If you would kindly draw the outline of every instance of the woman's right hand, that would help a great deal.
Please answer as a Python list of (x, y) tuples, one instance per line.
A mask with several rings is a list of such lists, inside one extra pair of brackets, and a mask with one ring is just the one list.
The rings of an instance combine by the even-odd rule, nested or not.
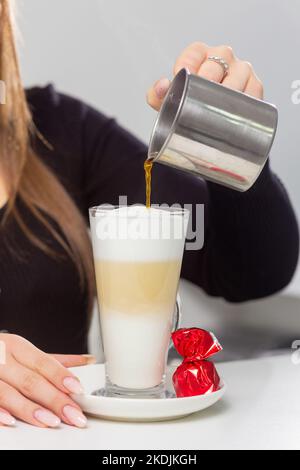
[(87, 421), (80, 408), (71, 398), (70, 394), (83, 394), (83, 389), (79, 381), (66, 367), (82, 366), (91, 362), (89, 356), (49, 355), (43, 352), (22, 337), (10, 334), (0, 333), (0, 341), (4, 343), (5, 355), (4, 365), (0, 363), (0, 425), (14, 425), (16, 418), (33, 425), (40, 427), (57, 427), (61, 422), (82, 428), (86, 426)]

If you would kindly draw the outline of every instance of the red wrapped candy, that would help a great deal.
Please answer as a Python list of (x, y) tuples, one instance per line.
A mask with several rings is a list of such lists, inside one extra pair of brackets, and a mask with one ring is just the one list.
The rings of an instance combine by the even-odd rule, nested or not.
[(173, 383), (177, 398), (178, 397), (183, 397), (207, 394), (219, 390), (220, 386), (220, 378), (213, 363), (208, 361), (202, 360), (203, 361), (186, 362), (184, 361), (177, 369), (173, 375)]
[(177, 397), (183, 397), (199, 395), (210, 393), (219, 390), (220, 386), (220, 378), (213, 363), (205, 360), (223, 349), (213, 334), (204, 330), (197, 328), (190, 328), (188, 329), (180, 329), (171, 334), (175, 347), (178, 352), (184, 359), (181, 365), (178, 367), (173, 375), (173, 384)]
[(182, 328), (172, 333), (172, 339), (175, 347), (177, 351), (181, 356), (190, 360), (190, 361), (206, 359), (212, 356), (223, 349), (221, 345), (213, 334), (202, 329), (196, 328), (192, 328), (184, 329)]

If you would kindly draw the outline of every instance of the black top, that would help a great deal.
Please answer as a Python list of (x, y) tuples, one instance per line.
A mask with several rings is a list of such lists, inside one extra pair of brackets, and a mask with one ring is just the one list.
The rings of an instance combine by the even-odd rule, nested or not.
[[(299, 242), (297, 223), (285, 189), (267, 164), (255, 186), (246, 193), (236, 192), (162, 165), (156, 164), (153, 171), (153, 203), (204, 203), (206, 208), (205, 233), (205, 244), (202, 250), (185, 252), (182, 275), (203, 288), (209, 295), (220, 296), (233, 303), (270, 295), (284, 287), (291, 279), (297, 263)], [(55, 149), (50, 150), (37, 140), (36, 147), (41, 158), (54, 172), (69, 192), (88, 221), (88, 207), (102, 203), (118, 204), (118, 195), (127, 195), (129, 204), (145, 202), (145, 190), (143, 165), (147, 152), (146, 146), (122, 128), (113, 120), (75, 99), (57, 93), (51, 85), (45, 88), (32, 88), (27, 94), (36, 126)], [(56, 262), (29, 243), (12, 221), (5, 233), (0, 233), (0, 329), (23, 336), (47, 352), (74, 353), (85, 353), (87, 349), (87, 325), (86, 296), (80, 291), (77, 272), (70, 260)], [(49, 233), (23, 208), (23, 215), (37, 235), (49, 239)], [(18, 257), (5, 244), (5, 237), (9, 238), (9, 244), (17, 249)]]

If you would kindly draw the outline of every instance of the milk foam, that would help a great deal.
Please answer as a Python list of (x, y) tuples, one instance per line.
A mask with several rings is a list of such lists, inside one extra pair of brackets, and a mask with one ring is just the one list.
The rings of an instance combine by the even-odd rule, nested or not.
[(184, 247), (188, 218), (188, 213), (183, 216), (181, 211), (175, 212), (154, 208), (147, 208), (144, 206), (126, 206), (108, 210), (101, 210), (101, 206), (96, 212), (96, 216), (91, 218), (91, 226), (95, 258), (99, 259), (117, 261), (163, 261), (181, 258)]

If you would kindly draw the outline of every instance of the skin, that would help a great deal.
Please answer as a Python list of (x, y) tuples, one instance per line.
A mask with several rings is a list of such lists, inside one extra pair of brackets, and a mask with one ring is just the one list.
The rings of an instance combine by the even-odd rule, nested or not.
[[(57, 427), (62, 420), (66, 424), (84, 427), (85, 423), (84, 418), (80, 419), (80, 409), (70, 397), (70, 391), (66, 388), (64, 380), (75, 376), (66, 368), (89, 364), (93, 359), (80, 356), (51, 356), (44, 353), (24, 339), (14, 335), (2, 333), (0, 339), (6, 346), (6, 363), (0, 366), (0, 424), (14, 425), (13, 417), (39, 427)], [(238, 59), (231, 48), (227, 46), (210, 47), (203, 43), (195, 42), (187, 47), (179, 56), (175, 63), (173, 73), (177, 74), (182, 68), (187, 68), (190, 72), (219, 83), (225, 86), (245, 93), (259, 99), (263, 99), (263, 85), (256, 75), (250, 63)], [(161, 78), (148, 90), (147, 99), (149, 105), (156, 110), (160, 109), (163, 99), (167, 92), (170, 82), (167, 78)], [(225, 78), (222, 66), (206, 59), (211, 55), (223, 57), (229, 65), (229, 72)], [(51, 425), (43, 423), (36, 418), (36, 412), (51, 411), (53, 417)], [(0, 172), (0, 208), (5, 202), (7, 198)], [(66, 405), (77, 411), (77, 419), (70, 420), (64, 412)]]
[(0, 209), (3, 205), (4, 206), (8, 199), (8, 195), (6, 190), (4, 186), (4, 180), (2, 175), (1, 174), (1, 169), (0, 171)]
[[(240, 91), (259, 99), (263, 99), (263, 85), (257, 76), (251, 64), (236, 57), (231, 47), (222, 45), (216, 47), (212, 47), (200, 42), (196, 42), (191, 44), (180, 54), (175, 63), (173, 71), (175, 76), (182, 68), (187, 68), (189, 72), (210, 80), (214, 81), (234, 90)], [(163, 99), (166, 94), (170, 84), (168, 78), (161, 78), (148, 90), (147, 99), (149, 105), (156, 110), (159, 110)], [(212, 61), (206, 60), (210, 56), (218, 56), (223, 58), (229, 65), (229, 72), (225, 78), (222, 66)]]

